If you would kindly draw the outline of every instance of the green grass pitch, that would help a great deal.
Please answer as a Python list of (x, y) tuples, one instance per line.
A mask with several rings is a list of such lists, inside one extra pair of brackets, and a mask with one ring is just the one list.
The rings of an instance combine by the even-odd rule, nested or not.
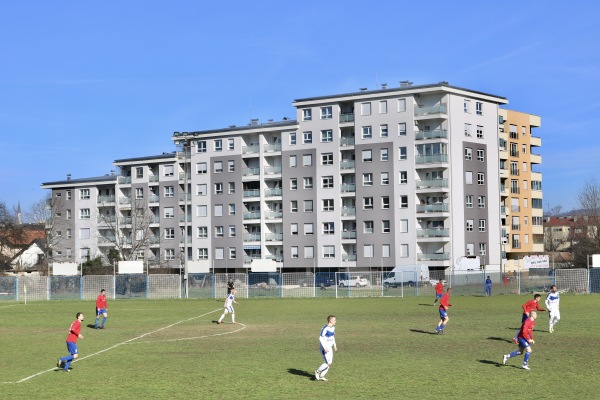
[[(237, 324), (215, 324), (222, 312), (222, 300), (131, 300), (109, 301), (109, 317), (105, 330), (95, 330), (86, 326), (94, 323), (94, 302), (66, 301), (37, 302), (26, 304), (0, 303), (0, 338), (2, 353), (0, 368), (0, 397), (8, 399), (165, 399), (215, 399), (230, 398), (253, 399), (328, 399), (381, 398), (445, 399), (536, 398), (595, 399), (600, 391), (600, 380), (597, 376), (600, 352), (600, 319), (596, 313), (600, 305), (599, 295), (565, 295), (561, 297), (561, 319), (553, 334), (548, 333), (547, 313), (539, 313), (529, 372), (521, 369), (522, 357), (510, 359), (507, 366), (501, 365), (502, 355), (516, 349), (510, 340), (520, 324), (521, 304), (533, 296), (452, 296), (449, 322), (444, 336), (431, 334), (438, 320), (437, 307), (432, 306), (433, 297), (334, 299), (240, 299), (236, 311)], [(327, 382), (315, 381), (312, 371), (322, 363), (318, 349), (318, 334), (328, 314), (337, 315), (336, 336), (338, 348)], [(67, 355), (65, 343), (68, 329), (77, 311), (85, 312), (83, 339), (79, 340), (80, 359), (73, 364), (70, 374), (54, 369), (57, 357)]]

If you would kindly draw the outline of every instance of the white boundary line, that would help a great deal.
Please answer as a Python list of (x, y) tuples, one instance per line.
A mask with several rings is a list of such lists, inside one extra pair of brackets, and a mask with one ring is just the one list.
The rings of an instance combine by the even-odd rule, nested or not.
[[(129, 343), (147, 336), (161, 331), (172, 327), (179, 324), (203, 317), (210, 314), (221, 310), (223, 308), (219, 308), (201, 315), (176, 322), (172, 324), (166, 326), (150, 332), (145, 333), (141, 335), (117, 344), (89, 355), (73, 360), (73, 362), (81, 361), (94, 356), (101, 354), (105, 352), (113, 349), (125, 344)], [(18, 384), (51, 371), (55, 371), (57, 367), (53, 367), (53, 368), (43, 371), (37, 373), (29, 376), (20, 380), (12, 382), (1, 382), (4, 384)], [(244, 326), (240, 330), (245, 328), (245, 324)], [(226, 333), (222, 333), (221, 335)]]
[(233, 331), (214, 334), (200, 336), (185, 338), (170, 339), (158, 340), (153, 340), (141, 341), (134, 343), (126, 343), (129, 344), (140, 344), (157, 343), (172, 342), (181, 341), (192, 340), (210, 337), (216, 337), (230, 334), (238, 332), (242, 330), (246, 329), (246, 325), (238, 322), (237, 324), (242, 327)]
[(13, 305), (0, 306), (0, 308), (4, 308), (16, 306), (17, 306), (22, 304), (11, 304)]

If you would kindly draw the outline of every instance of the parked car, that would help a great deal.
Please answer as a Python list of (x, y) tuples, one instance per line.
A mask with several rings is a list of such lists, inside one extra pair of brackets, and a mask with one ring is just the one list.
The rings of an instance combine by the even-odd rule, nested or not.
[(370, 284), (369, 280), (363, 277), (356, 275), (350, 275), (348, 279), (341, 280), (339, 283), (340, 288), (341, 287), (366, 287), (370, 285)]

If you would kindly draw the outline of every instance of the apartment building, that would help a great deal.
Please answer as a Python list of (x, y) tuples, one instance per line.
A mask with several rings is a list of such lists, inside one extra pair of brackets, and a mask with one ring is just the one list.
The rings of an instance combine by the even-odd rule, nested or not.
[(531, 254), (536, 254), (544, 252), (544, 238), (542, 192), (542, 174), (535, 170), (541, 162), (541, 155), (535, 153), (541, 145), (541, 138), (533, 135), (535, 128), (540, 127), (541, 121), (539, 116), (510, 110), (500, 109), (499, 129), (500, 151), (501, 210), (502, 232), (502, 247), (505, 254), (503, 258), (507, 260), (509, 269), (516, 268), (515, 261)]
[[(179, 151), (158, 156), (115, 160), (119, 177), (106, 177), (107, 181), (75, 180), (44, 183), (43, 187), (53, 190), (53, 195), (69, 190), (89, 189), (96, 207), (90, 204), (99, 221), (86, 246), (103, 257), (113, 247), (155, 265), (185, 265), (190, 271), (281, 270), (289, 271), (390, 268), (401, 265), (426, 264), (434, 269), (449, 269), (457, 258), (467, 255), (480, 256), (482, 264), (499, 269), (502, 262), (503, 239), (508, 234), (504, 212), (511, 197), (501, 195), (509, 177), (502, 179), (498, 165), (511, 165), (499, 135), (510, 131), (509, 118), (516, 118), (498, 106), (508, 103), (505, 98), (442, 83), (416, 86), (404, 81), (400, 86), (293, 100), (297, 119), (263, 123), (253, 120), (249, 125), (190, 132), (175, 132), (172, 138)], [(542, 177), (531, 173), (531, 161), (528, 167), (528, 182)], [(528, 146), (540, 145), (539, 139), (529, 137)], [(79, 212), (80, 204), (70, 204), (71, 209)], [(152, 223), (137, 224), (134, 218)], [(105, 223), (113, 220), (119, 225), (115, 226)]]

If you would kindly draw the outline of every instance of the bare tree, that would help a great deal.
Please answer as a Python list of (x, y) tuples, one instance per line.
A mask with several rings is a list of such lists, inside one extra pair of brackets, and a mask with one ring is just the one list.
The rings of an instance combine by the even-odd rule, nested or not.
[(0, 201), (0, 263), (7, 263), (13, 256), (14, 245), (22, 242), (25, 234), (23, 227), (19, 222), (15, 211), (10, 209), (6, 205), (4, 202)]
[(600, 254), (600, 186), (594, 178), (590, 178), (585, 182), (583, 187), (577, 197), (580, 209), (583, 216), (577, 219), (575, 226), (573, 250), (574, 252), (574, 266), (583, 268), (587, 267), (588, 255), (596, 254)]

